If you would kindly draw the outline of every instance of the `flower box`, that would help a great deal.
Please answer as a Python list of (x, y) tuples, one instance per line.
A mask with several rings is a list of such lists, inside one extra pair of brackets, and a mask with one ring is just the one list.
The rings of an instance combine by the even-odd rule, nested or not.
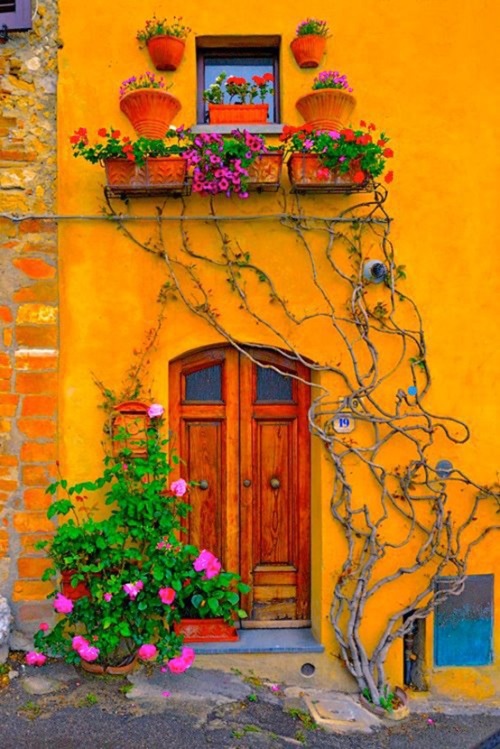
[(187, 168), (186, 162), (182, 157), (170, 156), (164, 157), (147, 158), (144, 166), (138, 166), (133, 162), (126, 159), (106, 159), (104, 164), (108, 186), (114, 188), (183, 188), (186, 182)]
[(234, 626), (229, 624), (222, 618), (208, 618), (204, 619), (183, 619), (179, 622), (174, 622), (174, 632), (179, 635), (184, 635), (184, 643), (203, 642), (216, 642), (237, 641), (239, 638), (238, 632)]
[(263, 190), (278, 189), (280, 182), (283, 159), (283, 152), (270, 153), (260, 154), (253, 163), (249, 166), (248, 171), (250, 180), (249, 185), (249, 190)]
[(267, 104), (214, 104), (210, 103), (208, 106), (209, 118), (210, 124), (257, 124), (266, 123), (268, 118), (268, 110), (269, 108)]
[(344, 193), (357, 192), (365, 189), (369, 182), (368, 176), (361, 182), (354, 182), (352, 176), (354, 172), (359, 172), (359, 165), (353, 162), (349, 171), (344, 174), (337, 169), (328, 169), (321, 161), (319, 155), (308, 153), (293, 153), (288, 160), (288, 171), (290, 182), (294, 188), (313, 191), (319, 191)]

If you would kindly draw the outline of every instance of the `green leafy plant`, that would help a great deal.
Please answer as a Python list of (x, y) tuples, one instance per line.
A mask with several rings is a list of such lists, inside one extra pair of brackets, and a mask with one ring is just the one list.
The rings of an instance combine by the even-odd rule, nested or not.
[(189, 142), (189, 131), (171, 126), (166, 133), (164, 139), (150, 139), (142, 136), (136, 139), (121, 135), (120, 131), (111, 127), (109, 129), (101, 128), (96, 132), (100, 139), (93, 143), (89, 142), (88, 132), (86, 128), (80, 128), (70, 137), (70, 141), (74, 157), (81, 157), (93, 164), (102, 162), (107, 159), (126, 159), (142, 166), (148, 157), (156, 157), (179, 156), (186, 152)]
[(323, 20), (312, 18), (307, 18), (299, 23), (296, 29), (296, 36), (314, 35), (327, 37), (329, 33), (329, 29), (325, 20)]
[[(49, 595), (57, 612), (63, 615), (52, 629), (43, 622), (34, 639), (36, 651), (28, 654), (27, 661), (34, 665), (42, 665), (46, 653), (63, 656), (67, 662), (78, 664), (81, 660), (96, 661), (103, 665), (117, 665), (131, 660), (136, 654), (144, 660), (167, 662), (170, 669), (179, 673), (191, 664), (195, 652), (182, 647), (183, 637), (174, 633), (173, 623), (194, 605), (200, 616), (223, 616), (227, 619), (245, 615), (239, 608), (239, 591), (247, 592), (238, 575), (223, 572), (219, 562), (207, 552), (179, 541), (183, 521), (190, 508), (184, 497), (189, 485), (182, 479), (170, 483), (172, 469), (179, 459), (175, 454), (166, 452), (167, 440), (162, 439), (156, 425), (164, 409), (156, 403), (148, 409), (151, 421), (139, 456), (126, 447), (115, 457), (106, 457), (103, 475), (93, 481), (86, 481), (70, 486), (64, 478), (49, 486), (48, 492), (55, 498), (46, 514), (68, 519), (60, 524), (50, 542), (41, 542), (37, 548), (45, 548), (53, 564), (43, 575), (47, 581), (63, 571), (70, 572), (72, 587), (84, 583), (84, 595), (74, 601), (70, 589), (66, 595), (55, 591)], [(110, 513), (108, 518), (95, 520), (88, 505), (88, 496), (95, 492), (103, 494)], [(119, 445), (126, 444), (127, 432), (122, 428), (114, 436)]]
[[(345, 128), (338, 131), (316, 129), (309, 125), (294, 127), (285, 125), (279, 140), (285, 143), (285, 153), (289, 155), (296, 153), (316, 154), (325, 170), (325, 178), (330, 170), (337, 170), (342, 174), (352, 173), (353, 182), (362, 183), (369, 177), (375, 178), (381, 175), (386, 167), (387, 160), (393, 157), (393, 150), (387, 146), (389, 140), (385, 134), (381, 133), (378, 137), (374, 137), (375, 125), (361, 121), (359, 129)], [(384, 178), (386, 182), (391, 182), (393, 178), (393, 171), (388, 171)]]
[(274, 77), (272, 73), (268, 72), (263, 74), (263, 76), (254, 75), (251, 81), (239, 76), (229, 76), (223, 71), (216, 77), (215, 82), (208, 87), (203, 93), (203, 99), (208, 102), (214, 104), (220, 104), (225, 103), (225, 98), (227, 94), (229, 103), (241, 104), (252, 103), (258, 98), (263, 103), (267, 95), (274, 93), (273, 85)]
[(137, 76), (132, 76), (124, 80), (121, 84), (119, 92), (120, 99), (126, 94), (134, 90), (148, 88), (166, 91), (172, 87), (172, 83), (167, 84), (164, 78), (150, 71), (146, 71), (146, 72)]
[(178, 17), (174, 16), (172, 22), (167, 19), (158, 19), (154, 14), (152, 19), (147, 20), (143, 29), (138, 30), (137, 34), (137, 38), (140, 43), (144, 44), (150, 39), (156, 36), (162, 36), (162, 35), (175, 37), (181, 39), (186, 39), (193, 29), (182, 23), (182, 17)]

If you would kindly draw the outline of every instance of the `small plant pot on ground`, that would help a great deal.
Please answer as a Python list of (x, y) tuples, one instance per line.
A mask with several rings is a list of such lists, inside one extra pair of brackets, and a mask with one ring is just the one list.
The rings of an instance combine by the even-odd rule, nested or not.
[(390, 710), (385, 709), (379, 705), (376, 705), (372, 702), (363, 694), (359, 695), (360, 704), (367, 710), (381, 719), (392, 721), (399, 721), (409, 718), (410, 712), (408, 701), (408, 697), (405, 691), (399, 687), (395, 687), (394, 692), (393, 708)]

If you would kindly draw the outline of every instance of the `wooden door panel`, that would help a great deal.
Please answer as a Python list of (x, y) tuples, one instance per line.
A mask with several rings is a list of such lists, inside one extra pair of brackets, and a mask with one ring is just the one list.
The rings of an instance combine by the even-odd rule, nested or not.
[[(255, 447), (255, 457), (254, 461), (256, 477), (258, 484), (258, 501), (254, 506), (255, 517), (254, 524), (254, 545), (253, 560), (254, 566), (270, 564), (294, 564), (293, 519), (291, 509), (294, 505), (293, 484), (290, 480), (289, 467), (291, 465), (294, 442), (291, 423), (275, 421), (256, 421), (254, 425)], [(271, 482), (279, 483), (279, 487), (273, 488)]]
[(184, 437), (182, 441), (186, 449), (185, 455), (187, 475), (194, 481), (206, 483), (207, 488), (196, 487), (190, 490), (190, 502), (193, 508), (187, 517), (188, 541), (201, 549), (206, 548), (221, 559), (223, 554), (222, 540), (224, 536), (223, 521), (223, 508), (225, 504), (225, 487), (223, 482), (224, 422), (183, 421)]

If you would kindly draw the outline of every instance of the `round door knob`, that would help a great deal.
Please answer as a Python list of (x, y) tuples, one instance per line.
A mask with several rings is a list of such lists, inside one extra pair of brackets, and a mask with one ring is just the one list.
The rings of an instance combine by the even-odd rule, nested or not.
[(203, 479), (199, 483), (199, 488), (202, 490), (206, 490), (209, 488), (209, 484), (208, 481)]
[(270, 484), (273, 489), (277, 489), (280, 488), (280, 481), (278, 478), (274, 477), (270, 479)]
[(244, 480), (243, 481), (243, 486), (247, 488), (251, 486), (252, 483), (250, 479), (246, 479)]

